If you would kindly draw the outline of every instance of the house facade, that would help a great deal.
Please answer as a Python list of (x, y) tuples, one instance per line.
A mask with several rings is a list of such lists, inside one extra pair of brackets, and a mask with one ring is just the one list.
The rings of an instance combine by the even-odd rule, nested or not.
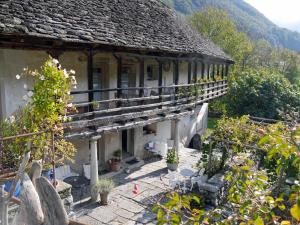
[(207, 115), (207, 102), (226, 94), (229, 67), (234, 61), (210, 41), (203, 38), (189, 27), (186, 21), (158, 0), (69, 0), (61, 1), (25, 0), (0, 1), (0, 117), (7, 117), (24, 104), (21, 97), (29, 91), (23, 86), (30, 88), (31, 80), (16, 81), (16, 74), (20, 74), (24, 67), (39, 68), (50, 56), (57, 59), (65, 69), (75, 69), (78, 86), (72, 92), (74, 104), (78, 112), (69, 116), (73, 120), (65, 124), (66, 137), (72, 141), (78, 149), (72, 168), (82, 174), (84, 164), (90, 164), (92, 180), (101, 171), (107, 169), (107, 161), (112, 158), (115, 151), (120, 149), (124, 159), (133, 157), (143, 159), (147, 153), (144, 146), (153, 141), (161, 148), (167, 143), (172, 143), (178, 150), (182, 146), (187, 146), (195, 134), (203, 132)]

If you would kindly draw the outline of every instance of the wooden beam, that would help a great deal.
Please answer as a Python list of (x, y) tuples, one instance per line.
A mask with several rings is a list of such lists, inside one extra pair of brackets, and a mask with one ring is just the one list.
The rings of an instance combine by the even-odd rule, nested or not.
[(204, 79), (205, 71), (205, 63), (203, 62), (201, 62), (201, 79)]
[[(90, 50), (87, 55), (87, 67), (88, 83), (88, 89), (91, 90), (93, 89), (93, 55), (92, 50)], [(92, 102), (94, 99), (94, 95), (91, 91), (89, 94), (88, 92), (88, 96), (89, 102)]]
[(210, 77), (210, 64), (207, 64), (207, 78), (209, 81)]
[(164, 117), (160, 117), (160, 116), (146, 120), (141, 120), (137, 121), (129, 122), (123, 125), (119, 124), (116, 124), (105, 127), (102, 127), (97, 130), (97, 132), (113, 132), (122, 130), (129, 129), (137, 127), (145, 126), (150, 124), (160, 122), (162, 121), (174, 119), (190, 115), (194, 114), (194, 111), (185, 111), (185, 112), (170, 114)]
[(224, 68), (224, 64), (222, 64), (221, 67), (221, 76), (223, 80), (224, 78), (225, 73)]
[(179, 61), (177, 60), (172, 61), (174, 62), (174, 68), (173, 77), (174, 75), (173, 80), (175, 85), (178, 85), (179, 81)]
[(197, 61), (194, 61), (194, 67), (193, 80), (194, 83), (197, 83), (197, 69), (198, 71), (197, 65)]
[(215, 77), (215, 64), (212, 64), (212, 78), (214, 81)]
[(191, 84), (192, 78), (192, 62), (190, 61), (188, 61), (188, 84)]
[(228, 77), (229, 69), (229, 65), (227, 63), (225, 66), (225, 74), (223, 74), (227, 77)]
[(117, 98), (121, 98), (122, 94), (121, 85), (122, 87), (122, 56), (118, 56), (117, 59), (117, 89), (118, 87), (117, 94)]
[[(144, 87), (145, 79), (145, 62), (144, 58), (140, 58), (140, 66), (139, 71), (140, 69), (139, 78), (139, 87)], [(144, 89), (140, 89), (139, 92), (139, 96), (142, 97), (144, 96)]]
[(161, 86), (162, 88), (163, 73), (163, 63), (162, 61), (158, 61), (159, 66), (158, 73), (158, 87), (159, 85), (158, 93), (160, 97), (162, 94), (162, 90)]

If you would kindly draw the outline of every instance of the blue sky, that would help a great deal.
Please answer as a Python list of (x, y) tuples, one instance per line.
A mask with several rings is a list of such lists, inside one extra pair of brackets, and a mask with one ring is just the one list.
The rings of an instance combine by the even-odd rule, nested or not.
[(268, 18), (276, 24), (282, 27), (288, 28), (294, 30), (298, 30), (300, 33), (300, 0), (245, 0), (246, 2), (250, 4), (256, 8), (261, 12)]

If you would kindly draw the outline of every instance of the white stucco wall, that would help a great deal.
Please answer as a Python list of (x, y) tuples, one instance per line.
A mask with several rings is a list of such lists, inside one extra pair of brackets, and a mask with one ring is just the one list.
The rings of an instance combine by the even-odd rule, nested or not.
[[(195, 112), (193, 115), (186, 117), (181, 118), (179, 122), (180, 132), (179, 134), (180, 138), (180, 143), (184, 146), (188, 146), (193, 136), (197, 133), (201, 135), (204, 133), (207, 127), (208, 109), (208, 105), (206, 102), (205, 104), (200, 106), (196, 107)], [(172, 125), (172, 129), (174, 132), (175, 123), (173, 120)], [(174, 137), (174, 133), (172, 133), (172, 137)]]
[(49, 56), (43, 51), (32, 51), (18, 50), (4, 49), (0, 49), (1, 61), (1, 71), (0, 75), (1, 83), (4, 87), (1, 92), (1, 96), (4, 96), (2, 105), (3, 113), (5, 117), (9, 116), (20, 107), (24, 105), (25, 103), (22, 98), (26, 94), (28, 90), (23, 89), (25, 83), (29, 89), (33, 81), (28, 78), (22, 78), (19, 80), (16, 79), (16, 75), (23, 73), (23, 68), (27, 67), (30, 69), (36, 69), (41, 67), (43, 63)]
[[(76, 89), (71, 90), (73, 91), (81, 91), (86, 90), (88, 89), (87, 76), (87, 58), (85, 54), (80, 52), (65, 52), (59, 57), (59, 61), (63, 68), (67, 69), (68, 70), (73, 70), (76, 72), (75, 76), (78, 84)], [(86, 94), (83, 94), (79, 95), (74, 95), (72, 101), (75, 102), (87, 101), (88, 99), (88, 95)]]
[(156, 134), (143, 134), (143, 127), (139, 127), (134, 129), (134, 155), (138, 157), (143, 158), (144, 154), (144, 146), (151, 141), (161, 141), (165, 142), (170, 139), (171, 139), (171, 121), (163, 121), (165, 122), (160, 122), (156, 124), (157, 130)]

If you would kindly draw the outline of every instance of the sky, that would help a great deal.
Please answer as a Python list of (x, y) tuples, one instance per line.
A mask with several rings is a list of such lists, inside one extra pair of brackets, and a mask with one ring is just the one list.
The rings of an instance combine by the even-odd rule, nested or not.
[(284, 27), (292, 30), (296, 30), (300, 32), (300, 0), (244, 0), (248, 3), (253, 6), (266, 16), (269, 19), (276, 24), (282, 27)]

